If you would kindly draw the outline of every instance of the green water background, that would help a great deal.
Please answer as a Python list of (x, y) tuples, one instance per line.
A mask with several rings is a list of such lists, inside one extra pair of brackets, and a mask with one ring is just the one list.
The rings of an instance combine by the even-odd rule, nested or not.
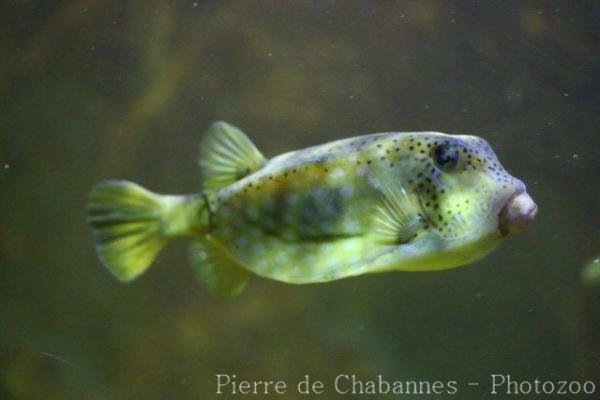
[[(600, 392), (600, 290), (580, 285), (580, 269), (599, 253), (600, 105), (600, 8), (595, 1), (380, 1), (289, 1), (74, 1), (8, 1), (0, 6), (0, 399), (213, 399), (216, 373), (234, 373), (245, 379), (283, 379), (292, 385), (307, 374), (326, 382), (326, 393), (318, 398), (336, 398), (330, 383), (341, 372), (363, 378), (458, 380), (461, 398), (483, 399), (490, 373), (507, 373), (518, 379), (594, 379)], [(523, 180), (540, 207), (539, 219), (529, 231), (510, 238), (485, 259), (465, 268), (432, 273), (389, 273), (309, 286), (292, 286), (254, 277), (241, 297), (229, 303), (209, 296), (195, 280), (184, 241), (170, 245), (146, 275), (128, 286), (116, 282), (97, 261), (85, 217), (87, 194), (93, 184), (107, 178), (131, 179), (159, 192), (190, 193), (201, 187), (195, 156), (202, 131), (216, 119), (228, 120), (244, 129), (267, 156), (323, 142), (372, 132), (426, 130), (482, 135), (491, 143), (507, 170)], [(464, 386), (478, 380), (482, 388)]]

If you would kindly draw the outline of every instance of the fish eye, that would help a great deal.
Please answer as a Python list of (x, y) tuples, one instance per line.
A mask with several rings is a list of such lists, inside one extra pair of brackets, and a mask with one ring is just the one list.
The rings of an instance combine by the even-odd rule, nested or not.
[(454, 146), (450, 145), (441, 145), (433, 149), (433, 157), (435, 162), (440, 169), (447, 170), (451, 170), (457, 166), (459, 159), (459, 149)]

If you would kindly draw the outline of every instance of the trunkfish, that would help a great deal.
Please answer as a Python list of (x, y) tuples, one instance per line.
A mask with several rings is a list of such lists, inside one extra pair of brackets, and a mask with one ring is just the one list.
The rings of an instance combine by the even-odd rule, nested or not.
[(398, 270), (411, 271), (440, 270), (464, 265), (487, 255), (505, 236), (524, 230), (536, 216), (538, 207), (527, 193), (524, 183), (509, 174), (501, 165), (490, 145), (481, 137), (433, 132), (378, 133), (346, 139), (283, 154), (267, 160), (242, 131), (224, 122), (216, 122), (208, 130), (200, 146), (199, 163), (204, 184), (200, 193), (189, 195), (160, 195), (128, 181), (112, 180), (97, 184), (91, 192), (87, 218), (92, 227), (99, 258), (112, 274), (121, 281), (130, 281), (146, 271), (166, 242), (185, 235), (193, 238), (191, 258), (200, 279), (211, 293), (234, 298), (243, 290), (251, 274), (293, 284), (320, 283), (364, 274)]

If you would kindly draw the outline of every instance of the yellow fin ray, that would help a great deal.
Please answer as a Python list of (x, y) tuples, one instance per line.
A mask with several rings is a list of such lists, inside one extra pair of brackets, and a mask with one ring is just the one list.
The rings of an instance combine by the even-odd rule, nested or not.
[(380, 201), (377, 206), (374, 220), (375, 228), (373, 233), (384, 242), (395, 243), (406, 243), (413, 239), (423, 227), (424, 223), (417, 209), (413, 204), (399, 180), (389, 173), (381, 171), (374, 174), (374, 186), (379, 191)]
[(223, 246), (213, 239), (207, 238), (201, 242), (195, 242), (192, 247), (191, 252), (191, 258), (192, 262), (197, 268), (197, 274), (200, 280), (210, 293), (225, 298), (235, 298), (242, 292), (246, 285), (249, 277), (249, 271), (238, 264), (236, 260), (231, 257)]
[(214, 123), (208, 130), (205, 137), (200, 146), (199, 164), (201, 168), (204, 188), (209, 189), (217, 189), (228, 185), (262, 168), (266, 162), (265, 158), (246, 135), (239, 129), (225, 122), (220, 121)]
[(121, 281), (131, 281), (144, 272), (151, 264), (165, 244), (173, 237), (190, 234), (201, 229), (206, 222), (203, 216), (204, 199), (194, 196), (176, 196), (156, 194), (132, 182), (114, 180), (100, 183), (91, 190), (87, 219), (93, 230), (98, 254), (102, 262), (113, 275)]

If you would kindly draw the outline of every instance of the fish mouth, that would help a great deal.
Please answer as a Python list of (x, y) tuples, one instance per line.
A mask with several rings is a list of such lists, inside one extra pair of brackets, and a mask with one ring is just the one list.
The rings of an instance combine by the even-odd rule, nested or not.
[(538, 206), (526, 191), (522, 182), (508, 199), (498, 215), (498, 224), (499, 230), (503, 236), (520, 232), (526, 229), (535, 219), (538, 213)]
[[(482, 228), (490, 223), (497, 224), (497, 234), (499, 232), (503, 237), (523, 231), (535, 220), (539, 212), (537, 204), (526, 191), (525, 185), (520, 181), (516, 189), (508, 197), (499, 212), (491, 211), (482, 217), (480, 223), (468, 232), (461, 236), (452, 238), (451, 240), (465, 240), (465, 238), (475, 236), (480, 232)], [(417, 191), (418, 208), (422, 223), (426, 229), (435, 225), (426, 211), (421, 194)]]

